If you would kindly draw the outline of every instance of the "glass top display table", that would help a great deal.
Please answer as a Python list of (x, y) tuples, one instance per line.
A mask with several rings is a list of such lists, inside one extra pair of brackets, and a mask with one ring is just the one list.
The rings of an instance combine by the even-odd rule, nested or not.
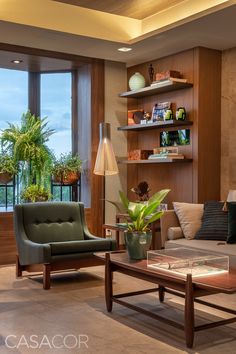
[(187, 248), (180, 247), (178, 248), (173, 248), (161, 250), (155, 250), (147, 252), (147, 267), (157, 271), (159, 270), (164, 271), (168, 274), (176, 275), (185, 277), (190, 274), (194, 277), (208, 276), (213, 275), (227, 273), (229, 272), (229, 257), (222, 255), (209, 254), (209, 252), (191, 249)]
[[(112, 312), (112, 306), (114, 302), (149, 316), (154, 319), (161, 321), (178, 329), (181, 329), (185, 331), (186, 344), (190, 349), (193, 345), (194, 335), (195, 331), (205, 330), (217, 326), (236, 322), (236, 310), (228, 308), (202, 300), (201, 297), (219, 293), (231, 294), (236, 292), (236, 269), (228, 269), (228, 259), (217, 255), (201, 254), (193, 255), (190, 249), (180, 249), (173, 255), (164, 251), (149, 251), (148, 260), (137, 261), (129, 259), (128, 254), (124, 251), (119, 251), (94, 254), (105, 262), (105, 292), (106, 304), (108, 312)], [(164, 301), (165, 292), (181, 297), (185, 299), (184, 308), (184, 324), (175, 321), (135, 305), (123, 300), (123, 298), (153, 292), (158, 292), (160, 302)], [(159, 285), (154, 288), (146, 290), (132, 291), (128, 293), (117, 294), (113, 294), (113, 286), (112, 281), (114, 272), (118, 272), (150, 282)], [(235, 317), (196, 326), (194, 322), (194, 302), (208, 306), (233, 315)], [(201, 269), (200, 277), (195, 271), (199, 266)], [(182, 255), (182, 260), (179, 255)], [(173, 257), (177, 258), (174, 261)]]

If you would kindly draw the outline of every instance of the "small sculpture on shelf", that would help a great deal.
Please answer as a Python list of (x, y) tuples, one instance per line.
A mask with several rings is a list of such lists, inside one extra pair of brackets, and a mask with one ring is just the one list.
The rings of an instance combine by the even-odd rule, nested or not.
[(145, 181), (141, 182), (140, 182), (137, 187), (133, 187), (131, 190), (133, 192), (138, 196), (140, 202), (149, 200), (149, 195), (150, 189), (148, 183)]
[(150, 85), (153, 81), (154, 77), (154, 69), (151, 63), (148, 68), (148, 70)]
[(186, 111), (184, 107), (179, 107), (178, 109), (177, 107), (176, 116), (176, 120), (185, 120), (186, 118)]

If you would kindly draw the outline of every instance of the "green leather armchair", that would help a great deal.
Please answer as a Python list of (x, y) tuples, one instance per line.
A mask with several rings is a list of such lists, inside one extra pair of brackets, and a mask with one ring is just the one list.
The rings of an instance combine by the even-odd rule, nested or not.
[(93, 236), (89, 231), (86, 224), (84, 214), (84, 207), (82, 203), (68, 202), (44, 202), (42, 203), (32, 203), (16, 205), (14, 211), (14, 226), (18, 252), (16, 267), (16, 273), (17, 277), (22, 276), (22, 271), (34, 271), (43, 270), (43, 283), (44, 289), (50, 289), (50, 275), (51, 271), (68, 269), (76, 269), (101, 264), (101, 261), (93, 255), (94, 252), (105, 251), (113, 251), (116, 247), (116, 241)]

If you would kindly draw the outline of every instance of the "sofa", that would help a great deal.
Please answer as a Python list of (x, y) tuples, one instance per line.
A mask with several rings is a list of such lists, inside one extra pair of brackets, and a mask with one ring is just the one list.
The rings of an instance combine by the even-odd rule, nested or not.
[(14, 211), (14, 224), (15, 234), (18, 252), (16, 264), (16, 273), (17, 277), (22, 276), (22, 271), (34, 272), (35, 271), (43, 271), (43, 285), (44, 289), (50, 289), (50, 275), (51, 271), (55, 271), (69, 269), (77, 269), (102, 264), (101, 260), (94, 256), (94, 252), (107, 251), (111, 251), (116, 249), (116, 241), (97, 237), (90, 233), (85, 222), (84, 207), (83, 203), (67, 202), (43, 202), (41, 203), (29, 203), (16, 205)]
[(224, 241), (206, 240), (190, 239), (186, 239), (183, 234), (182, 230), (180, 226), (179, 220), (174, 210), (167, 210), (163, 215), (160, 220), (161, 230), (161, 244), (162, 248), (169, 248), (182, 247), (207, 251), (210, 253), (221, 254), (229, 256), (229, 263), (231, 268), (236, 268), (236, 244), (228, 244)]

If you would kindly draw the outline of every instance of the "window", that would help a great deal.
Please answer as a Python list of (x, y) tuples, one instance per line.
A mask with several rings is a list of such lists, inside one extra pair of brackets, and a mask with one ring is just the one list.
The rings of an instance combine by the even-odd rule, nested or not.
[[(30, 78), (33, 76), (28, 74), (28, 72), (16, 70), (0, 69), (0, 129), (4, 129), (8, 127), (7, 122), (14, 124), (19, 124), (23, 113), (27, 111), (29, 106), (33, 114), (38, 111), (41, 118), (47, 117), (48, 125), (49, 129), (54, 129), (55, 133), (49, 137), (48, 146), (53, 152), (57, 159), (62, 154), (72, 152), (72, 144), (79, 145), (73, 139), (77, 141), (77, 137), (72, 136), (72, 72), (42, 73), (34, 73), (37, 80)], [(52, 185), (53, 199), (67, 201), (72, 199), (77, 200), (77, 195), (80, 199), (80, 184), (77, 186), (56, 186)], [(8, 200), (8, 206), (13, 204), (13, 187), (4, 185), (0, 186), (0, 206), (5, 206)], [(17, 196), (16, 200), (19, 201), (19, 196), (21, 192), (20, 183), (21, 183), (18, 177), (15, 191)], [(32, 99), (31, 96), (28, 104), (28, 91), (30, 87), (37, 96)], [(40, 80), (40, 92), (36, 89)], [(40, 107), (37, 106), (37, 102), (40, 102)], [(50, 182), (48, 177), (48, 184)]]
[[(71, 73), (54, 73), (52, 74), (41, 74), (41, 117), (48, 117), (50, 128), (54, 129), (55, 133), (49, 138), (48, 146), (53, 152), (56, 157), (58, 157), (63, 153), (67, 153), (72, 151), (72, 125), (71, 102), (71, 98), (72, 94), (71, 89)], [(72, 186), (52, 186), (53, 200), (62, 200), (67, 201), (72, 199)]]
[(4, 129), (8, 126), (7, 122), (14, 123), (14, 124), (20, 122), (21, 117), (23, 113), (27, 111), (28, 107), (28, 73), (24, 71), (13, 70), (3, 69), (0, 68), (0, 129)]
[[(8, 127), (8, 122), (11, 123), (16, 124), (20, 123), (22, 113), (26, 112), (28, 108), (28, 73), (24, 71), (13, 70), (3, 69), (0, 68), (0, 130), (4, 129)], [(0, 185), (0, 207), (11, 206), (13, 205), (13, 187), (11, 183), (6, 187)]]
[(54, 152), (57, 157), (62, 153), (71, 152), (72, 147), (71, 114), (71, 73), (56, 73), (52, 74), (41, 74), (41, 117), (47, 116), (51, 128), (55, 129), (55, 132), (50, 138), (48, 145)]

